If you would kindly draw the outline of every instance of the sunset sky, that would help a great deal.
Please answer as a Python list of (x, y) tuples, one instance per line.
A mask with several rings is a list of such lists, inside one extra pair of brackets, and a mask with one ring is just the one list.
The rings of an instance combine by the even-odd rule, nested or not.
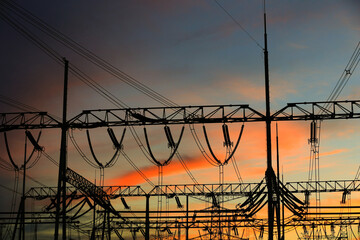
[[(16, 2), (47, 23), (129, 75), (180, 105), (239, 104), (247, 104), (261, 112), (265, 112), (263, 50), (257, 45), (263, 46), (263, 7), (261, 0), (217, 0), (250, 35), (253, 39), (234, 22), (215, 1), (205, 0), (92, 1), (84, 0), (72, 1), (16, 0)], [(360, 39), (360, 2), (356, 0), (284, 1), (285, 0), (267, 1), (268, 37), (272, 113), (291, 102), (320, 101), (326, 100), (343, 71)], [(63, 67), (55, 62), (0, 18), (0, 73), (0, 96), (5, 96), (58, 116), (62, 115)], [(322, 122), (320, 157), (321, 180), (354, 178), (360, 162), (359, 120), (340, 120)], [(307, 181), (310, 147), (308, 143), (310, 122), (279, 122), (280, 157), (285, 181)], [(30, 30), (59, 53), (130, 107), (148, 107), (161, 105), (92, 64), (29, 25)], [(235, 157), (244, 182), (259, 182), (264, 176), (266, 164), (265, 123), (246, 123), (243, 136)], [(102, 109), (115, 107), (74, 76), (69, 75), (68, 117), (71, 118), (85, 109)], [(197, 180), (202, 183), (218, 183), (218, 169), (207, 162), (196, 147), (187, 125), (179, 151)], [(151, 188), (121, 155), (116, 164), (110, 169), (105, 170), (105, 185), (141, 185), (147, 189)], [(128, 130), (124, 142), (125, 151), (148, 178), (157, 184), (157, 167), (148, 161), (140, 151)], [(29, 175), (47, 185), (56, 186), (57, 168), (42, 155), (38, 164), (29, 170)], [(96, 152), (104, 163), (110, 159), (114, 151), (105, 128), (90, 130)], [(83, 160), (69, 140), (69, 167), (92, 181), (100, 174)], [(164, 160), (169, 154), (165, 135), (161, 127), (147, 127), (154, 154)], [(176, 157), (169, 166), (164, 167), (164, 184), (192, 183)], [(60, 130), (44, 130), (40, 141), (49, 155), (58, 161), (60, 144)], [(356, 69), (338, 100), (360, 99), (360, 70)], [(22, 130), (7, 134), (14, 157), (19, 165), (23, 160), (24, 135)], [(208, 125), (208, 133), (217, 155), (224, 157), (223, 138), (220, 124)], [(91, 158), (85, 131), (74, 130), (73, 134), (83, 151)], [(13, 173), (0, 169), (0, 183), (13, 189)], [(1, 208), (6, 209), (10, 204), (10, 191), (0, 187), (1, 199)], [(231, 164), (225, 167), (225, 182), (236, 182), (237, 178)], [(8, 162), (3, 134), (0, 134), (0, 157)], [(229, 124), (232, 141), (236, 140), (241, 124)], [(0, 112), (16, 112), (20, 110), (0, 102)], [(179, 136), (181, 127), (175, 125), (172, 130), (175, 139)], [(145, 143), (143, 127), (136, 127), (136, 131)], [(201, 141), (205, 144), (201, 125), (196, 126)], [(119, 139), (123, 128), (114, 128)], [(27, 186), (39, 186), (27, 180)]]

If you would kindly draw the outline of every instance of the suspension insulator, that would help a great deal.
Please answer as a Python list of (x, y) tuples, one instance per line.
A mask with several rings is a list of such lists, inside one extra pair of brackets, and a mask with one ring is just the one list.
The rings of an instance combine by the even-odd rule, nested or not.
[(262, 239), (264, 232), (264, 226), (261, 226), (260, 231), (259, 237), (261, 237)]
[(192, 217), (192, 222), (195, 222), (197, 214), (195, 212)]
[(123, 204), (125, 209), (130, 209), (130, 208), (127, 203), (123, 197), (121, 197), (122, 204)]
[(145, 230), (141, 228), (140, 231), (145, 238), (146, 235)]
[(108, 127), (107, 131), (110, 138), (113, 143), (114, 147), (117, 149), (121, 149), (123, 148), (122, 144), (126, 130), (126, 129), (125, 127), (120, 141), (119, 143), (113, 130), (114, 129), (109, 128)]
[(211, 196), (212, 198), (212, 202), (214, 207), (219, 207), (219, 205), (216, 197), (213, 193)]
[(168, 142), (168, 147), (171, 148), (175, 148), (176, 145), (173, 139), (170, 128), (167, 126), (165, 126), (164, 129)]
[(310, 199), (309, 201), (310, 196), (310, 192), (309, 191), (305, 191), (305, 204), (307, 207), (310, 203)]
[(312, 123), (311, 121), (310, 133), (310, 137), (309, 142), (312, 143), (318, 142), (317, 141), (317, 125), (315, 121), (313, 121)]
[(114, 147), (116, 148), (120, 148), (120, 146), (114, 133), (112, 129), (110, 128), (108, 128), (107, 131), (110, 138), (113, 143)]
[(179, 197), (177, 196), (175, 196), (175, 198), (177, 205), (178, 208), (182, 208), (183, 206), (180, 201)]
[(229, 147), (233, 145), (232, 141), (231, 143), (229, 132), (228, 127), (226, 124), (223, 124), (222, 127), (224, 139), (224, 146)]
[(233, 227), (233, 229), (235, 236), (236, 236), (240, 235), (238, 233), (238, 231), (236, 227)]
[(347, 195), (351, 194), (350, 193), (349, 191), (345, 189), (342, 195), (342, 197), (341, 204), (345, 204), (346, 202)]
[(43, 149), (43, 147), (41, 147), (32, 135), (31, 132), (27, 131), (25, 133), (27, 137), (30, 141), (34, 147), (36, 151), (42, 151)]

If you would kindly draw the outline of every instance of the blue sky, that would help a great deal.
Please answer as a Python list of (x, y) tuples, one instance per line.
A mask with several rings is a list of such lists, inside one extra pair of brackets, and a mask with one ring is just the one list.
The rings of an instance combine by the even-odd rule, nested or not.
[[(240, 86), (260, 89), (263, 85), (263, 66), (262, 51), (217, 5), (214, 1), (143, 1), (128, 1), (97, 3), (95, 1), (55, 2), (40, 2), (19, 2), (39, 17), (130, 75), (181, 105), (236, 103), (248, 103), (262, 107), (262, 97), (245, 95)], [(359, 35), (358, 16), (359, 3), (355, 1), (319, 1), (308, 3), (300, 1), (275, 1), (268, 3), (268, 26), (271, 78), (274, 108), (278, 108), (290, 101), (321, 100), (326, 98), (340, 75), (357, 43)], [(60, 108), (56, 107), (61, 99), (60, 91), (62, 79), (62, 69), (2, 21), (2, 42), (1, 51), (8, 57), (2, 59), (3, 73), (3, 95), (11, 95), (20, 101), (33, 102), (39, 108), (47, 110), (46, 104), (52, 103), (52, 109), (59, 115)], [(71, 62), (91, 75), (103, 86), (110, 89), (129, 105), (134, 107), (139, 106), (159, 105), (148, 100), (134, 90), (83, 61), (48, 38), (43, 38)], [(261, 1), (219, 1), (259, 43), (263, 46), (262, 6)], [(70, 100), (77, 103), (68, 111), (76, 113), (85, 108), (107, 107), (106, 102), (87, 89), (77, 80), (73, 80), (74, 87), (70, 87)], [(31, 99), (33, 94), (39, 96), (37, 101)], [(350, 95), (351, 85), (344, 94)], [(89, 93), (90, 99), (81, 99)], [(228, 86), (233, 84), (240, 84), (235, 88)], [(355, 80), (349, 83), (357, 87)], [(219, 85), (223, 85), (219, 91)]]

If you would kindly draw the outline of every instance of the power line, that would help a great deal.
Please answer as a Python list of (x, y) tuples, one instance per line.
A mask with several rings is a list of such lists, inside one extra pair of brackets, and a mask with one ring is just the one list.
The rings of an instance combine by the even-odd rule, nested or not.
[[(163, 105), (171, 107), (173, 106), (177, 106), (177, 104), (128, 75), (119, 69), (112, 65), (89, 50), (85, 48), (68, 37), (55, 29), (19, 5), (14, 2), (5, 0), (4, 2), (4, 6), (23, 20), (70, 49), (94, 64), (117, 78), (133, 87), (137, 90)], [(128, 107), (127, 105), (96, 82), (79, 69), (73, 65), (70, 65), (70, 72), (87, 85), (106, 99), (118, 107)], [(60, 64), (63, 65), (60, 54), (46, 44), (24, 27), (20, 28), (15, 23), (11, 25), (29, 40), (33, 42)], [(134, 128), (131, 133), (147, 159), (151, 160), (148, 155), (147, 151), (143, 149), (143, 145)], [(203, 148), (199, 150), (202, 152)], [(194, 178), (189, 175), (192, 179)]]
[(259, 48), (263, 50), (264, 49), (258, 41), (256, 41), (256, 39), (241, 25), (230, 13), (230, 12), (225, 9), (218, 1), (219, 0), (214, 0), (217, 5), (218, 6), (233, 20), (235, 24), (239, 26), (242, 31), (246, 33), (246, 34)]
[[(0, 17), (28, 40), (30, 41), (40, 48), (44, 53), (50, 57), (61, 66), (63, 65), (62, 56), (56, 51), (38, 37), (33, 33), (23, 24), (16, 20), (12, 19), (3, 12), (0, 12)], [(70, 72), (76, 76), (80, 80), (97, 92), (110, 102), (115, 103), (119, 102), (120, 100), (103, 88), (88, 76), (77, 68), (76, 66), (72, 65), (70, 67)], [(126, 105), (121, 102), (122, 103), (115, 106), (125, 107)]]
[(118, 79), (126, 83), (149, 97), (167, 106), (177, 105), (169, 99), (163, 96), (157, 92), (143, 84), (134, 78), (117, 68), (94, 53), (87, 49), (82, 46), (68, 37), (64, 34), (55, 29), (19, 5), (12, 1), (5, 1), (6, 7), (16, 14), (16, 15), (36, 28), (62, 44), (67, 47), (74, 51), (81, 56), (85, 58), (97, 66), (114, 76)]
[[(347, 84), (349, 80), (359, 63), (360, 59), (360, 41), (359, 41), (350, 59), (332, 91), (326, 101), (335, 101), (338, 97), (344, 88)], [(329, 103), (324, 106), (326, 109), (329, 108)]]
[(0, 187), (2, 187), (2, 188), (14, 193), (19, 194), (17, 195), (22, 195), (22, 194), (16, 191), (15, 190), (5, 186), (1, 184), (0, 183)]
[[(22, 35), (35, 44), (48, 55), (58, 63), (62, 65), (61, 55), (32, 33), (22, 24), (20, 22), (11, 20), (10, 18), (1, 13), (0, 12), (0, 17), (8, 23), (18, 31)], [(70, 72), (87, 85), (106, 99), (118, 107), (127, 107), (127, 105), (92, 79), (78, 68), (72, 64), (70, 66)], [(59, 164), (47, 154), (44, 152), (45, 156), (56, 165)], [(10, 101), (6, 98), (5, 100), (9, 101), (9, 104), (14, 104), (15, 103), (19, 105), (16, 101)], [(136, 167), (135, 169), (139, 172), (139, 169)], [(127, 161), (128, 159), (130, 158), (126, 157)], [(23, 110), (24, 108), (19, 107)], [(143, 176), (142, 172), (140, 175)], [(134, 166), (134, 164), (131, 165)]]

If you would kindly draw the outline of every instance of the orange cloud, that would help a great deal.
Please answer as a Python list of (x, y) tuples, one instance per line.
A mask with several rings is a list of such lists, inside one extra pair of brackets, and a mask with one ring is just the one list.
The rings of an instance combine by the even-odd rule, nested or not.
[[(286, 163), (284, 163), (285, 169), (284, 167), (284, 172), (298, 172), (296, 173), (302, 172), (306, 172), (309, 170), (309, 166), (308, 165), (310, 159), (308, 155), (307, 157), (302, 157), (295, 159), (286, 161)], [(347, 149), (336, 149), (328, 152), (320, 153), (319, 156), (320, 158), (326, 156), (330, 156), (342, 153), (347, 151)], [(320, 166), (321, 169), (333, 167), (335, 166), (335, 163), (331, 163), (325, 164), (321, 163)]]
[[(308, 170), (310, 147), (308, 140), (310, 132), (309, 127), (310, 123), (290, 122), (278, 122), (279, 132), (280, 162), (283, 167), (285, 172), (295, 172), (303, 175), (306, 179)], [(241, 175), (244, 181), (255, 181), (263, 178), (266, 168), (266, 148), (265, 123), (252, 123), (250, 124), (245, 124), (243, 135), (238, 148), (234, 156)], [(186, 129), (182, 142), (179, 149), (180, 153), (187, 153), (192, 152), (194, 157), (189, 158), (183, 156), (188, 168), (190, 169), (197, 180), (202, 183), (211, 183), (218, 182), (218, 169), (207, 162), (196, 147), (194, 141), (191, 137), (189, 129)], [(211, 145), (216, 156), (221, 160), (225, 159), (226, 154), (226, 150), (223, 145), (223, 135), (220, 124), (215, 124), (207, 126), (207, 132)], [(164, 182), (167, 183), (171, 182), (190, 181), (179, 161), (175, 158), (171, 163), (163, 168)], [(114, 178), (108, 181), (108, 184), (123, 185), (134, 185), (146, 182), (135, 170), (131, 170), (125, 173), (112, 175)], [(157, 185), (158, 168), (155, 166), (142, 164), (141, 171)], [(224, 167), (225, 175), (226, 182), (236, 182), (237, 178), (231, 162)], [(231, 141), (236, 142), (241, 126), (240, 124), (228, 124)], [(272, 124), (272, 131), (273, 168), (276, 169), (276, 143), (275, 124)], [(320, 152), (320, 157), (327, 157), (343, 153), (349, 150), (343, 148), (339, 148), (324, 152)], [(160, 141), (153, 137), (155, 154), (158, 155), (160, 149), (164, 149), (165, 143)], [(197, 133), (204, 148), (210, 154), (200, 126), (196, 126)], [(321, 164), (320, 168), (328, 168), (335, 165), (331, 162), (326, 164)]]
[[(109, 183), (115, 185), (134, 185), (144, 183), (145, 181), (137, 171), (133, 171), (111, 180), (109, 180)], [(180, 162), (174, 160), (167, 166), (163, 166), (163, 175), (165, 176), (174, 175), (185, 172), (183, 167)], [(206, 161), (201, 158), (192, 158), (190, 159), (185, 159), (187, 167), (190, 169), (199, 169), (208, 168), (210, 165)], [(150, 179), (158, 176), (158, 166), (151, 166), (141, 169), (141, 170), (146, 177)], [(155, 181), (154, 184), (158, 184)]]
[[(244, 180), (263, 178), (266, 167), (266, 149), (265, 126), (263, 123), (245, 124), (243, 135), (238, 150), (234, 155), (241, 174)], [(290, 123), (283, 122), (279, 124), (279, 140), (281, 154), (286, 155), (284, 162), (286, 165), (287, 172), (302, 166), (305, 171), (308, 158), (309, 147), (307, 144), (308, 132), (308, 126), (304, 124)], [(214, 174), (214, 176), (209, 177), (209, 171), (216, 173), (216, 168), (210, 165), (200, 154), (198, 149), (194, 149), (194, 145), (193, 140), (186, 136), (187, 141), (185, 141), (184, 146), (180, 146), (181, 151), (187, 152), (190, 150), (183, 148), (191, 146), (197, 157), (191, 158), (184, 158), (190, 170), (202, 170), (196, 172), (195, 177), (201, 175), (199, 180), (202, 182), (211, 180), (217, 182), (218, 174)], [(223, 140), (221, 125), (213, 125), (208, 128), (208, 135), (215, 154), (220, 160), (225, 159), (226, 151), (222, 144)], [(113, 179), (109, 181), (117, 185), (129, 185), (140, 184), (144, 182), (140, 175), (134, 170)], [(172, 177), (186, 173), (178, 160), (174, 159), (170, 164), (163, 169), (164, 176)], [(147, 177), (156, 179), (159, 169), (155, 166), (149, 166), (140, 169)], [(236, 142), (240, 129), (240, 125), (229, 124), (230, 137), (233, 142)], [(231, 161), (225, 168), (226, 174), (231, 174), (225, 178), (236, 180)], [(199, 136), (206, 151), (208, 151), (201, 129), (197, 127)], [(335, 150), (327, 153), (322, 153), (322, 156), (337, 154), (345, 150)], [(275, 135), (273, 131), (273, 155), (275, 158)], [(307, 151), (304, 156), (304, 149)], [(202, 174), (204, 170), (207, 173)]]

